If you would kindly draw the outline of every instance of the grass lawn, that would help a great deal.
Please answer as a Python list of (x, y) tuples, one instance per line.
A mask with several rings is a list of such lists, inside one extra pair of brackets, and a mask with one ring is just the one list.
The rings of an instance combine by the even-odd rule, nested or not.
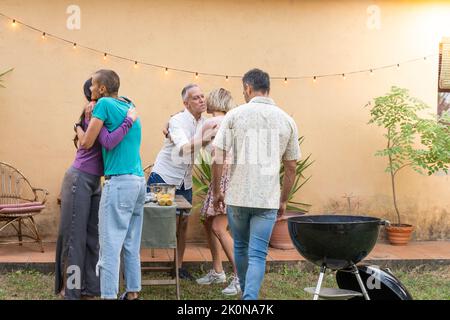
[[(414, 299), (423, 300), (435, 299), (440, 300), (450, 300), (450, 266), (433, 267), (427, 266), (411, 268), (391, 269), (409, 291)], [(304, 287), (315, 286), (318, 276), (318, 267), (312, 271), (296, 266), (283, 266), (274, 271), (266, 273), (260, 296), (261, 299), (312, 299), (309, 295), (303, 291)], [(43, 274), (36, 271), (17, 271), (0, 275), (0, 299), (59, 299), (53, 293), (53, 286), (54, 276), (50, 274)], [(219, 299), (238, 299), (234, 297), (222, 296), (221, 291), (225, 284), (218, 284), (206, 286), (199, 285), (194, 282), (181, 280), (181, 298), (206, 300)], [(174, 299), (175, 295), (174, 286), (164, 287), (144, 287), (141, 295), (143, 299)], [(324, 287), (336, 287), (333, 273), (329, 272), (324, 281)], [(157, 275), (144, 275), (144, 278), (151, 278)], [(200, 274), (194, 272), (194, 276), (200, 276)]]

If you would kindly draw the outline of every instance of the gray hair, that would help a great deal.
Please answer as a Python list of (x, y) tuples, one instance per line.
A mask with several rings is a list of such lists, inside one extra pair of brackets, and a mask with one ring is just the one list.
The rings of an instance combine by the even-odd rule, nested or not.
[(186, 101), (188, 93), (189, 90), (195, 87), (198, 87), (198, 85), (196, 84), (191, 83), (191, 84), (186, 85), (182, 90), (181, 94), (183, 102), (184, 101)]

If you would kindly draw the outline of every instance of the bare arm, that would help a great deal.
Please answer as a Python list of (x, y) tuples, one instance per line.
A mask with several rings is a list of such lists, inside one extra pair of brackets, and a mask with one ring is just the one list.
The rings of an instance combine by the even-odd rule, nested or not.
[(283, 160), (284, 168), (285, 168), (285, 172), (282, 184), (282, 188), (280, 200), (280, 207), (278, 213), (278, 218), (281, 218), (285, 213), (289, 196), (289, 194), (293, 186), (295, 180), (296, 166), (296, 160)]
[[(97, 118), (93, 117), (89, 123), (89, 125), (85, 133), (80, 140), (80, 146), (85, 149), (87, 149), (91, 148), (94, 144), (103, 126), (103, 121)], [(77, 130), (77, 134), (80, 129), (78, 126)]]
[(216, 148), (214, 154), (212, 166), (212, 177), (213, 197), (214, 201), (213, 205), (216, 212), (223, 212), (225, 204), (224, 203), (224, 195), (220, 188), (220, 183), (223, 172), (223, 168), (226, 156), (226, 152), (220, 148)]
[(194, 136), (189, 143), (184, 145), (181, 149), (181, 156), (189, 154), (194, 154), (209, 143), (210, 143), (216, 134), (218, 130), (218, 128), (217, 124), (216, 124), (212, 126), (208, 126), (202, 129), (202, 134), (199, 136)]

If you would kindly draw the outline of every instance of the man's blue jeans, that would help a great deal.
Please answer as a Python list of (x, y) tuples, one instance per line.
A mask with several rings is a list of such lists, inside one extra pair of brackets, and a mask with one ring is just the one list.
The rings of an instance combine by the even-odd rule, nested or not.
[(268, 250), (269, 241), (276, 218), (278, 209), (268, 209), (241, 207), (227, 205), (227, 212), (228, 220), (234, 240), (234, 248), (235, 260), (244, 300), (254, 300), (258, 299), (259, 292), (265, 273), (266, 258)]
[(97, 268), (100, 273), (101, 298), (106, 299), (116, 299), (119, 287), (120, 254), (123, 250), (123, 258), (126, 287), (126, 292), (139, 292), (141, 288), (140, 244), (141, 240), (143, 217), (143, 208), (145, 200), (146, 185), (144, 177), (132, 175), (121, 175), (117, 176), (113, 176), (105, 182), (100, 202), (99, 215), (99, 232), (100, 256)]

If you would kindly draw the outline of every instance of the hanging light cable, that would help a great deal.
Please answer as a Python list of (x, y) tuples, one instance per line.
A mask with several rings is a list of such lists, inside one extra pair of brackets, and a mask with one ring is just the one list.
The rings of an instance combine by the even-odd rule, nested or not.
[[(133, 59), (127, 57), (116, 55), (110, 53), (108, 54), (103, 51), (87, 46), (79, 45), (75, 42), (69, 40), (46, 32), (30, 25), (12, 18), (0, 12), (0, 16), (12, 22), (12, 26), (15, 27), (19, 25), (23, 26), (33, 31), (41, 33), (43, 39), (52, 38), (68, 44), (73, 45), (74, 50), (78, 47), (101, 54), (106, 61), (107, 55), (111, 56), (119, 60), (126, 61), (135, 61), (135, 67), (137, 67), (138, 62)], [(421, 60), (427, 60), (428, 57), (433, 57), (438, 55), (438, 52), (427, 56), (423, 56), (405, 61), (395, 64), (369, 69), (371, 76), (374, 72), (374, 70), (392, 68), (400, 69), (400, 64), (404, 64), (414, 62)], [(346, 79), (346, 74), (354, 74), (367, 72), (367, 68), (366, 70), (351, 71), (345, 73), (316, 75), (312, 78), (315, 83), (318, 77), (333, 77), (341, 74), (343, 79)], [(242, 76), (238, 75), (221, 74), (213, 73), (201, 72), (202, 75), (213, 77), (225, 77), (225, 81), (232, 77), (239, 78)], [(200, 73), (191, 70), (180, 68), (170, 68), (172, 70), (176, 72), (191, 74), (195, 74), (196, 79), (198, 79)], [(147, 66), (164, 70), (167, 72), (169, 68), (166, 66), (150, 63), (140, 62), (140, 64)], [(295, 80), (310, 79), (312, 76), (293, 76), (289, 79)], [(287, 77), (272, 76), (271, 79), (284, 79), (285, 83), (289, 80)]]

